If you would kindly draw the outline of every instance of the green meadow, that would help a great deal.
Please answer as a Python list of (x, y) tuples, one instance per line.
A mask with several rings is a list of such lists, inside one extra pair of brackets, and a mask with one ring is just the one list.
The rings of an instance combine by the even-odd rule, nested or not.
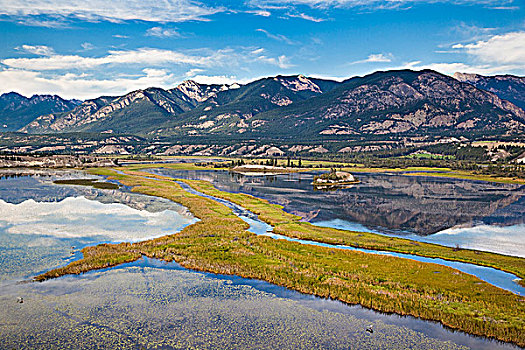
[[(189, 193), (178, 184), (170, 179), (142, 172), (123, 169), (126, 174), (118, 174), (110, 169), (96, 169), (93, 173), (108, 176), (131, 188), (135, 192), (169, 199), (187, 207), (200, 221), (185, 228), (179, 233), (139, 243), (105, 244), (82, 249), (83, 259), (35, 277), (37, 281), (109, 267), (136, 260), (143, 256), (176, 262), (190, 269), (259, 279), (305, 293), (339, 300), (351, 304), (359, 304), (375, 310), (413, 316), (440, 322), (448, 327), (525, 346), (525, 299), (519, 296), (488, 284), (471, 275), (443, 266), (394, 257), (307, 245), (256, 235), (247, 231), (248, 226), (227, 207), (215, 201)], [(286, 236), (373, 249), (386, 250), (481, 264), (512, 272), (523, 278), (525, 274), (525, 259), (471, 250), (456, 250), (446, 247), (365, 233), (322, 228), (300, 221), (300, 217), (284, 212), (281, 207), (252, 196), (219, 191), (208, 182), (185, 180), (187, 184), (204, 193), (232, 201), (259, 215), (260, 219), (274, 226), (275, 232)]]

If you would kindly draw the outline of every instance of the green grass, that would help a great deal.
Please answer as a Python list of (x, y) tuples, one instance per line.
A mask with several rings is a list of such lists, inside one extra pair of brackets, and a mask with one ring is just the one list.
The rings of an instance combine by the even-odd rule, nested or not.
[(436, 154), (428, 153), (414, 153), (416, 154), (411, 154), (406, 156), (400, 157), (402, 158), (421, 159), (445, 159), (449, 160), (451, 159), (455, 159), (455, 156), (449, 155)]
[(441, 177), (448, 178), (463, 179), (477, 181), (481, 181), (501, 183), (516, 184), (525, 184), (525, 179), (506, 177), (491, 175), (476, 174), (472, 172), (466, 171), (453, 171), (449, 172), (437, 173), (432, 173), (418, 172), (407, 174), (405, 175), (414, 176), (424, 176)]
[(274, 232), (295, 238), (299, 238), (332, 244), (342, 244), (360, 248), (389, 251), (470, 263), (492, 267), (515, 274), (521, 278), (525, 278), (525, 259), (516, 257), (468, 249), (458, 250), (454, 248), (428, 243), (364, 232), (359, 232), (320, 227), (301, 221), (302, 217), (297, 216), (284, 212), (282, 206), (271, 204), (266, 200), (240, 193), (230, 193), (218, 190), (210, 183), (205, 181), (181, 180), (197, 190), (206, 194), (231, 201), (257, 214), (259, 218), (274, 227)]
[(211, 170), (209, 169), (216, 170), (228, 170), (232, 162), (225, 162), (224, 167), (220, 168), (207, 167), (203, 166), (198, 166), (193, 163), (159, 163), (151, 164), (153, 163), (145, 164), (140, 164), (126, 165), (125, 168), (131, 170), (137, 170), (148, 169), (153, 167), (158, 168), (163, 168), (177, 170)]
[[(123, 185), (131, 186), (134, 192), (163, 197), (181, 204), (188, 208), (200, 221), (185, 228), (179, 233), (139, 243), (129, 244), (106, 244), (83, 249), (84, 258), (65, 267), (38, 276), (35, 280), (43, 280), (71, 273), (80, 273), (138, 259), (141, 255), (176, 262), (187, 268), (223, 274), (233, 274), (248, 278), (260, 279), (305, 293), (336, 299), (352, 304), (359, 304), (376, 310), (414, 316), (437, 321), (447, 326), (467, 332), (525, 345), (525, 303), (523, 298), (448, 267), (387, 256), (307, 245), (256, 235), (246, 231), (248, 225), (234, 214), (229, 208), (215, 201), (185, 192), (177, 183), (162, 177), (141, 172), (127, 171), (127, 176), (113, 173), (112, 178), (119, 180)], [(281, 207), (250, 196), (220, 192), (208, 183), (200, 181), (187, 181), (191, 186), (217, 196), (221, 195), (258, 213), (263, 220), (274, 223), (281, 234), (292, 236), (297, 232), (310, 235), (329, 235), (326, 231), (298, 222), (299, 217), (282, 211)], [(110, 169), (94, 171), (100, 174), (112, 174)], [(349, 239), (345, 236), (336, 239)], [(373, 237), (366, 237), (370, 242)]]

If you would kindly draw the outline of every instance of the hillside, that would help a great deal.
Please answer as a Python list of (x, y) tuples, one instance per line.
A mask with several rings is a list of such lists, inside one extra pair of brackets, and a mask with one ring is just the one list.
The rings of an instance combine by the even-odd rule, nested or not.
[(227, 86), (213, 85), (200, 85), (192, 81), (186, 81), (173, 89), (165, 90), (158, 88), (150, 88), (142, 90), (137, 90), (120, 97), (103, 97), (87, 101), (68, 113), (58, 113), (41, 116), (25, 127), (20, 131), (35, 133), (66, 132), (111, 132), (124, 133), (133, 132), (138, 133), (142, 130), (152, 125), (160, 125), (176, 115), (193, 109), (196, 105), (220, 91), (228, 88)]
[(0, 130), (5, 131), (14, 131), (26, 125), (38, 117), (44, 114), (66, 112), (74, 108), (82, 102), (75, 100), (67, 100), (55, 95), (34, 95), (29, 98), (13, 92), (0, 95)]
[(483, 76), (476, 74), (460, 73), (458, 72), (453, 75), (457, 80), (471, 84), (477, 87), (477, 88), (491, 92), (501, 98), (509, 101), (521, 108), (525, 110), (525, 77), (520, 77), (512, 75)]
[(522, 134), (525, 130), (525, 113), (523, 109), (491, 92), (479, 89), (472, 85), (430, 70), (417, 71), (399, 70), (374, 73), (363, 77), (352, 78), (340, 83), (333, 81), (296, 76), (280, 76), (265, 78), (243, 85), (206, 85), (187, 80), (171, 90), (155, 88), (134, 91), (120, 97), (103, 97), (86, 101), (70, 111), (43, 115), (19, 130), (31, 133), (93, 132), (135, 134), (150, 137), (172, 137), (183, 139), (198, 137), (208, 143), (218, 140), (278, 139), (295, 141), (322, 140), (398, 139), (408, 137), (434, 137), (464, 136), (468, 138)]

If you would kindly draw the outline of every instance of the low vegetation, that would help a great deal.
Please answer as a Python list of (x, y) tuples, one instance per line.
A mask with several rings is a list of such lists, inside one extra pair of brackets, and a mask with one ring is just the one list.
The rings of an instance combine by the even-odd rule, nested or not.
[[(398, 258), (338, 249), (312, 246), (255, 235), (247, 231), (248, 225), (225, 206), (215, 201), (189, 193), (178, 184), (166, 178), (136, 171), (128, 171), (118, 174), (108, 169), (100, 169), (98, 173), (112, 178), (140, 193), (167, 198), (187, 207), (200, 221), (185, 228), (179, 233), (139, 243), (105, 244), (83, 249), (84, 258), (69, 265), (46, 273), (35, 278), (39, 281), (68, 274), (75, 274), (108, 267), (138, 259), (143, 255), (168, 261), (175, 261), (187, 268), (223, 274), (233, 274), (248, 278), (260, 279), (305, 293), (336, 299), (352, 304), (359, 304), (376, 310), (414, 316), (441, 322), (445, 325), (467, 332), (525, 345), (525, 299), (512, 293), (499, 289), (472, 276), (447, 267)], [(285, 212), (280, 207), (251, 196), (221, 192), (207, 182), (185, 180), (189, 185), (201, 191), (236, 202), (259, 214), (261, 219), (274, 225), (278, 233), (312, 239), (333, 234), (340, 234), (334, 238), (343, 241), (365, 237), (359, 244), (393, 247), (404, 242), (387, 237), (385, 242), (378, 241), (378, 237), (349, 233), (344, 237), (338, 230), (328, 231), (301, 223), (299, 217)], [(431, 249), (425, 245), (417, 246), (405, 240), (408, 246), (399, 249), (415, 253), (420, 249)], [(483, 260), (491, 254), (477, 254), (471, 250), (472, 256)], [(517, 260), (513, 268), (523, 272), (523, 266)], [(493, 258), (505, 261), (505, 257), (493, 254)], [(467, 251), (454, 252), (459, 256)], [(513, 266), (510, 260), (503, 264)]]
[(422, 256), (463, 262), (492, 267), (515, 274), (521, 278), (525, 278), (525, 259), (493, 253), (467, 249), (460, 249), (422, 242), (417, 242), (407, 239), (386, 236), (365, 232), (358, 232), (320, 227), (301, 221), (302, 217), (286, 213), (281, 205), (271, 204), (266, 200), (242, 193), (230, 193), (218, 190), (210, 183), (205, 181), (181, 180), (197, 190), (206, 194), (231, 201), (257, 214), (259, 218), (274, 227), (274, 232), (291, 237), (333, 244), (341, 244), (359, 248), (390, 251)]

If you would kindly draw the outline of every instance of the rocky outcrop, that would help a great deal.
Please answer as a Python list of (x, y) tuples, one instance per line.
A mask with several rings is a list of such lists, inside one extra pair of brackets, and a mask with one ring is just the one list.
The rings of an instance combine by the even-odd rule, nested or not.
[(480, 89), (488, 91), (495, 94), (500, 98), (506, 100), (523, 109), (525, 109), (525, 77), (520, 77), (512, 75), (507, 75), (485, 76), (474, 74), (462, 73), (456, 72), (453, 77), (460, 81), (468, 83)]
[(292, 91), (311, 91), (319, 94), (323, 93), (322, 89), (316, 84), (311, 80), (303, 75), (299, 75), (291, 79), (289, 78), (287, 79), (283, 77), (277, 77), (273, 79), (280, 82), (283, 86)]

